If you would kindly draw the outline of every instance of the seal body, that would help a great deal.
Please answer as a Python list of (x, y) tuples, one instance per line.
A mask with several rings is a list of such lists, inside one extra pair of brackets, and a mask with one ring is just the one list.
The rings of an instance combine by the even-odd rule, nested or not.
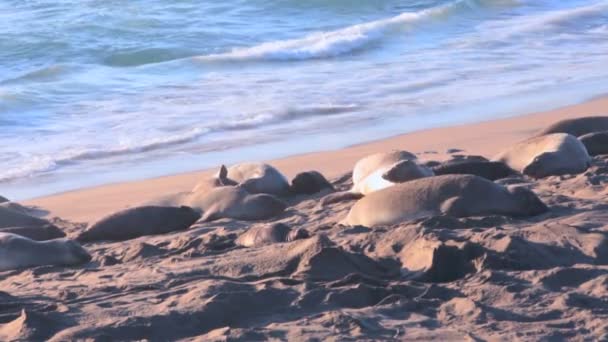
[(303, 229), (297, 229), (293, 230), (285, 224), (279, 223), (270, 225), (256, 226), (251, 228), (238, 237), (235, 244), (246, 247), (255, 247), (277, 243), (288, 242), (308, 237), (309, 236), (307, 231)]
[(242, 163), (231, 166), (227, 168), (227, 178), (246, 189), (250, 193), (264, 193), (282, 196), (288, 194), (289, 190), (289, 184), (287, 178), (275, 168), (270, 165), (263, 163)]
[(87, 242), (107, 240), (112, 241), (122, 241), (135, 238), (142, 236), (168, 233), (174, 231), (187, 229), (200, 218), (200, 214), (191, 208), (183, 206), (179, 207), (145, 206), (123, 210), (103, 218), (93, 224), (78, 236), (77, 241)]
[(537, 135), (538, 136), (556, 133), (566, 133), (578, 137), (590, 133), (604, 131), (608, 131), (608, 116), (592, 116), (588, 117), (584, 117), (571, 119), (561, 120), (540, 131)]
[(583, 144), (588, 151), (589, 155), (593, 156), (605, 154), (608, 154), (608, 131), (602, 131), (600, 132), (589, 133), (579, 137), (579, 139)]
[(432, 176), (433, 174), (432, 170), (416, 163), (416, 156), (406, 151), (392, 151), (387, 153), (379, 153), (368, 156), (358, 161), (353, 170), (353, 185), (351, 192), (365, 195), (394, 185), (400, 183), (415, 179)]
[(370, 194), (357, 201), (351, 209), (343, 223), (349, 225), (357, 225), (370, 226), (395, 224), (404, 221), (443, 214), (458, 217), (485, 215), (532, 216), (545, 212), (547, 208), (533, 192), (524, 188), (507, 188), (480, 177), (471, 175), (444, 175), (415, 180), (393, 186)]
[(183, 198), (183, 203), (195, 209), (203, 214), (202, 221), (209, 221), (224, 218), (229, 218), (248, 221), (253, 220), (261, 220), (270, 218), (283, 212), (287, 206), (283, 201), (272, 195), (266, 194), (252, 194), (240, 186), (227, 186), (214, 189), (207, 193), (194, 193)]
[(26, 226), (16, 227), (0, 228), (0, 233), (10, 233), (25, 237), (37, 241), (43, 241), (66, 237), (65, 233), (55, 226), (51, 224), (41, 226)]
[[(49, 222), (43, 219), (32, 216), (25, 213), (21, 211), (13, 209), (9, 206), (0, 206), (0, 228), (16, 227), (21, 226), (44, 226), (49, 224)], [(3, 203), (8, 205), (10, 203)]]
[(553, 175), (574, 174), (584, 172), (590, 164), (591, 159), (583, 143), (573, 136), (565, 133), (555, 133), (531, 138), (518, 143), (494, 157), (493, 161), (499, 161), (504, 163), (515, 170), (535, 178), (540, 178)]
[(467, 174), (474, 175), (485, 178), (492, 181), (499, 179), (506, 178), (518, 174), (502, 162), (478, 161), (463, 161), (461, 162), (452, 162), (444, 164), (441, 164), (432, 168), (435, 175), (458, 174)]
[(86, 263), (90, 261), (91, 257), (87, 251), (76, 242), (68, 239), (57, 239), (46, 241), (35, 241), (25, 237), (9, 233), (0, 233), (0, 271), (29, 267), (48, 265), (76, 265)]
[(324, 189), (328, 189), (335, 190), (332, 184), (328, 182), (326, 178), (320, 173), (316, 171), (305, 171), (307, 172), (302, 172), (296, 175), (292, 180), (290, 189), (291, 193), (298, 194), (305, 194), (309, 195), (314, 194)]

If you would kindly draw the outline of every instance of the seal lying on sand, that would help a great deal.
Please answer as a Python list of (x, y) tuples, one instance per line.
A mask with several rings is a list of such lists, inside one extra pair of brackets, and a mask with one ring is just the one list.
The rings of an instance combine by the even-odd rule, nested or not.
[(590, 133), (602, 131), (608, 131), (608, 116), (592, 116), (590, 117), (584, 117), (572, 119), (561, 120), (540, 131), (537, 135), (538, 136), (556, 133), (566, 133), (578, 137)]
[(432, 176), (433, 172), (425, 166), (419, 165), (415, 162), (416, 156), (409, 152), (405, 151), (393, 151), (389, 152), (372, 154), (358, 161), (353, 170), (353, 186), (351, 192), (365, 195), (391, 186), (395, 184), (415, 179)]
[(604, 154), (608, 154), (608, 131), (602, 131), (600, 132), (589, 133), (579, 137), (579, 140), (583, 143), (589, 154), (589, 155), (594, 156)]
[(28, 226), (16, 227), (0, 228), (0, 233), (10, 233), (25, 237), (37, 241), (43, 241), (66, 237), (65, 233), (55, 226), (51, 224), (41, 226)]
[(292, 180), (290, 190), (292, 194), (305, 194), (309, 195), (314, 194), (324, 189), (328, 189), (335, 190), (332, 184), (328, 182), (326, 178), (320, 173), (316, 171), (307, 171), (297, 174)]
[(109, 240), (112, 241), (122, 241), (135, 238), (146, 235), (162, 234), (174, 231), (187, 229), (200, 218), (200, 214), (191, 208), (182, 206), (180, 207), (142, 206), (123, 210), (103, 218), (89, 227), (77, 237), (77, 241), (86, 242)]
[(553, 175), (574, 174), (584, 172), (590, 165), (591, 159), (584, 145), (575, 137), (569, 134), (563, 133), (555, 133), (531, 138), (516, 144), (495, 157), (493, 161), (498, 161), (503, 162), (513, 169), (520, 172), (535, 178), (540, 178)]
[(531, 216), (543, 213), (548, 210), (545, 204), (530, 190), (519, 187), (509, 189), (483, 178), (471, 175), (443, 175), (411, 181), (369, 194), (354, 204), (343, 223), (347, 225), (356, 225), (371, 226), (395, 224), (404, 221), (442, 214), (458, 217), (485, 215)]
[(47, 225), (50, 223), (43, 219), (31, 216), (21, 211), (15, 210), (8, 206), (0, 206), (0, 228), (16, 227), (23, 226), (42, 226)]
[(463, 161), (461, 162), (456, 162), (444, 163), (434, 167), (432, 169), (435, 175), (458, 174), (469, 174), (479, 176), (493, 181), (499, 179), (506, 178), (518, 174), (502, 162), (478, 161)]
[(250, 193), (266, 193), (280, 196), (288, 194), (289, 190), (289, 183), (285, 176), (276, 169), (270, 165), (262, 163), (240, 163), (227, 168), (227, 179), (235, 183), (240, 185)]
[(246, 247), (256, 247), (276, 243), (295, 241), (295, 240), (310, 237), (307, 231), (303, 229), (297, 229), (293, 230), (284, 224), (278, 223), (274, 224), (252, 227), (237, 238), (236, 243), (238, 245)]
[(210, 221), (222, 218), (230, 218), (240, 220), (261, 220), (270, 218), (279, 214), (284, 211), (287, 206), (285, 203), (276, 197), (268, 194), (251, 194), (241, 186), (226, 186), (217, 188), (205, 193), (192, 193), (178, 200), (184, 205), (187, 205), (202, 213), (202, 221)]
[(20, 268), (47, 265), (75, 265), (89, 262), (92, 258), (85, 249), (76, 242), (68, 239), (56, 239), (42, 242), (32, 240), (28, 238), (14, 234), (8, 233), (0, 233), (0, 271), (15, 269)]

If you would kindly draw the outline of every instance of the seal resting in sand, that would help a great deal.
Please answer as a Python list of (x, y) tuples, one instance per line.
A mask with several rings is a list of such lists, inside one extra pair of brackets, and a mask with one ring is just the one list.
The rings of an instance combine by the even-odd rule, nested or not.
[(62, 230), (51, 224), (40, 226), (26, 226), (16, 227), (0, 228), (0, 233), (10, 233), (22, 236), (37, 241), (43, 241), (66, 237), (66, 234)]
[(285, 224), (278, 223), (274, 224), (252, 227), (237, 238), (236, 243), (238, 245), (246, 247), (256, 247), (275, 243), (288, 242), (309, 237), (308, 232), (304, 229), (297, 229), (293, 230)]
[(142, 206), (123, 210), (112, 214), (101, 219), (89, 227), (77, 237), (78, 241), (84, 242), (101, 241), (105, 240), (114, 241), (123, 241), (147, 235), (163, 234), (174, 231), (187, 229), (200, 218), (200, 214), (193, 209), (185, 206), (177, 207), (147, 206)]
[(328, 189), (335, 190), (332, 184), (328, 182), (326, 178), (320, 173), (316, 171), (305, 171), (307, 172), (302, 172), (296, 175), (292, 180), (290, 189), (291, 193), (298, 194), (305, 194), (309, 195), (314, 194), (324, 189)]
[(494, 157), (493, 161), (498, 161), (503, 162), (513, 169), (527, 175), (536, 178), (541, 178), (554, 175), (573, 174), (584, 172), (590, 165), (591, 159), (585, 147), (582, 142), (572, 135), (564, 133), (555, 133), (531, 138), (518, 143)]
[(261, 220), (273, 217), (283, 212), (287, 206), (283, 201), (272, 195), (266, 194), (251, 194), (241, 186), (228, 186), (216, 188), (204, 193), (194, 193), (187, 195), (179, 200), (183, 205), (187, 205), (199, 211), (203, 214), (202, 221), (210, 221), (222, 218), (229, 218), (248, 221), (251, 220)]
[(227, 179), (236, 184), (240, 185), (250, 193), (264, 193), (282, 196), (288, 194), (289, 190), (289, 184), (287, 178), (275, 168), (273, 166), (263, 163), (240, 163), (227, 168)]
[(228, 171), (225, 165), (221, 165), (220, 169), (218, 171), (214, 176), (206, 178), (201, 181), (193, 188), (192, 192), (210, 191), (212, 189), (223, 186), (233, 186), (237, 185), (237, 182), (228, 178)]
[(369, 194), (354, 204), (343, 223), (352, 226), (356, 225), (371, 226), (396, 224), (403, 221), (444, 214), (456, 217), (487, 215), (531, 216), (540, 214), (548, 210), (545, 204), (530, 190), (520, 187), (507, 188), (480, 177), (472, 175), (444, 175), (414, 180)]
[(518, 174), (502, 162), (478, 161), (467, 161), (443, 163), (432, 168), (435, 175), (458, 174), (470, 174), (485, 178), (492, 181), (499, 179), (506, 178)]
[[(16, 227), (23, 226), (43, 226), (49, 224), (49, 222), (43, 219), (29, 215), (21, 211), (16, 210), (9, 206), (0, 206), (0, 228)], [(11, 204), (9, 202), (3, 204)]]
[(68, 239), (57, 239), (46, 241), (36, 241), (19, 235), (8, 233), (0, 233), (0, 271), (8, 270), (27, 267), (32, 267), (46, 265), (74, 265), (86, 263), (90, 261), (91, 257), (87, 251), (76, 242)]
[(585, 117), (563, 120), (559, 121), (540, 131), (537, 135), (538, 136), (556, 133), (566, 133), (578, 137), (590, 133), (602, 131), (608, 131), (608, 116), (593, 116), (589, 117)]
[(593, 156), (605, 154), (608, 154), (608, 131), (602, 131), (600, 132), (589, 133), (579, 137), (579, 140), (583, 143), (589, 154), (589, 155)]
[(433, 172), (425, 166), (419, 165), (414, 161), (418, 158), (413, 154), (406, 151), (392, 151), (373, 154), (363, 158), (356, 163), (354, 168), (352, 177), (353, 181), (353, 187), (350, 191), (354, 193), (366, 194), (386, 188), (395, 184), (415, 179), (432, 176)]

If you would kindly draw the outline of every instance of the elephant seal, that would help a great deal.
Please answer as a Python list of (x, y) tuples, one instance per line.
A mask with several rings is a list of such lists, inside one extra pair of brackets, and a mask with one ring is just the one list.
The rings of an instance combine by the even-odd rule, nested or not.
[(328, 182), (326, 178), (320, 173), (316, 171), (308, 171), (306, 172), (302, 172), (296, 175), (292, 180), (291, 184), (290, 191), (295, 194), (302, 194), (311, 195), (316, 193), (324, 189), (328, 189), (335, 190), (332, 184)]
[(42, 226), (50, 224), (48, 221), (40, 218), (29, 215), (21, 211), (13, 209), (11, 206), (5, 206), (4, 204), (10, 204), (11, 202), (2, 204), (0, 207), (0, 228), (16, 227), (23, 226)]
[(264, 193), (281, 196), (289, 193), (289, 184), (287, 178), (275, 168), (273, 166), (263, 163), (240, 163), (227, 168), (227, 179), (241, 186), (251, 194)]
[(309, 237), (308, 232), (304, 229), (297, 229), (293, 230), (285, 224), (279, 223), (275, 224), (252, 227), (237, 238), (236, 244), (245, 247), (257, 247), (274, 243), (289, 242)]
[(435, 175), (458, 174), (470, 174), (485, 178), (492, 181), (512, 176), (517, 173), (502, 162), (478, 161), (463, 161), (461, 162), (454, 162), (441, 164), (432, 168)]
[(442, 175), (414, 180), (369, 194), (354, 204), (343, 223), (352, 226), (356, 225), (371, 226), (396, 224), (403, 221), (416, 219), (443, 214), (459, 217), (486, 215), (532, 216), (548, 211), (547, 207), (532, 191), (522, 187), (507, 188), (480, 177), (472, 175)]
[(191, 207), (203, 214), (202, 222), (210, 221), (222, 218), (229, 218), (248, 221), (253, 220), (264, 220), (276, 216), (285, 210), (287, 206), (283, 201), (272, 195), (266, 194), (251, 194), (241, 186), (226, 186), (213, 189), (205, 193), (194, 193), (186, 196), (180, 199), (183, 204)]
[(57, 239), (46, 241), (36, 241), (19, 235), (8, 233), (0, 233), (0, 271), (29, 267), (48, 265), (74, 265), (86, 263), (91, 260), (90, 254), (81, 246), (77, 242), (67, 239)]
[(200, 214), (191, 208), (183, 206), (179, 207), (145, 206), (127, 209), (117, 212), (103, 218), (90, 226), (77, 237), (77, 240), (81, 242), (88, 242), (108, 240), (109, 241), (123, 241), (147, 235), (163, 234), (179, 230), (185, 230), (193, 224), (200, 218)]
[(201, 181), (196, 185), (192, 191), (193, 192), (209, 191), (217, 187), (224, 186), (232, 186), (237, 185), (237, 182), (228, 178), (228, 171), (225, 165), (221, 165), (220, 170), (213, 176), (205, 179)]
[(593, 156), (605, 154), (608, 154), (608, 131), (602, 131), (600, 132), (589, 133), (579, 137), (579, 139), (583, 144), (588, 151), (589, 155)]
[(531, 138), (518, 143), (494, 157), (493, 161), (499, 161), (504, 163), (513, 169), (534, 178), (541, 178), (553, 175), (574, 174), (584, 172), (590, 165), (591, 159), (585, 147), (582, 142), (572, 135), (564, 133), (555, 133)]
[(556, 133), (566, 133), (578, 137), (590, 133), (604, 131), (608, 131), (608, 116), (591, 116), (589, 117), (585, 117), (563, 120), (559, 121), (540, 131), (537, 135), (538, 136)]
[(393, 151), (386, 153), (377, 153), (366, 157), (358, 161), (353, 170), (353, 186), (351, 192), (365, 195), (391, 186), (395, 184), (404, 182), (433, 175), (432, 170), (416, 163), (416, 156), (406, 151)]
[(10, 233), (22, 236), (37, 241), (43, 241), (66, 237), (66, 234), (57, 227), (51, 224), (41, 226), (26, 226), (16, 227), (0, 228), (0, 233)]

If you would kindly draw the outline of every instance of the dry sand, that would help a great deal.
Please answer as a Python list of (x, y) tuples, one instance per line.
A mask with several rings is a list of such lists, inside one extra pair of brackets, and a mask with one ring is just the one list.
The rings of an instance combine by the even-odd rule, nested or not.
[[(296, 340), (607, 340), (608, 336), (608, 205), (606, 199), (608, 179), (608, 156), (598, 156), (586, 173), (535, 180), (522, 178), (518, 181), (534, 190), (550, 208), (550, 212), (527, 220), (498, 216), (457, 219), (443, 216), (387, 227), (346, 227), (335, 224), (347, 214), (352, 201), (320, 207), (318, 200), (329, 192), (289, 199), (289, 210), (271, 221), (250, 223), (227, 220), (198, 224), (185, 231), (118, 242), (85, 244), (94, 261), (80, 267), (41, 267), (0, 273), (0, 340), (69, 340), (91, 338), (95, 340)], [(608, 98), (601, 98), (576, 106), (492, 122), (423, 131), (339, 150), (297, 156), (270, 162), (288, 175), (315, 169), (334, 179), (337, 189), (349, 189), (350, 180), (343, 176), (359, 158), (370, 153), (398, 148), (418, 153), (423, 160), (442, 160), (449, 157), (448, 149), (461, 149), (460, 154), (491, 156), (503, 148), (532, 135), (536, 131), (561, 118), (608, 114)], [(167, 194), (191, 189), (204, 172), (81, 190), (32, 200), (24, 203), (46, 212), (69, 237), (79, 234), (84, 224), (111, 212)], [(236, 246), (237, 237), (250, 228), (278, 222), (309, 231), (311, 238), (250, 248)]]

